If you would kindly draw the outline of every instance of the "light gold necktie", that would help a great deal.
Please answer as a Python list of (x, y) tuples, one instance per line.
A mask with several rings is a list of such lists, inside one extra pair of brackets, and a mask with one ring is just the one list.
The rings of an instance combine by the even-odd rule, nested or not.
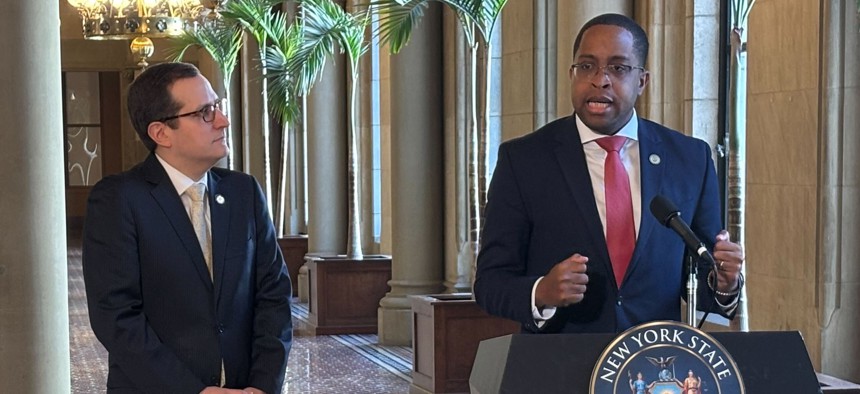
[(187, 194), (191, 200), (191, 206), (189, 215), (200, 245), (211, 279), (213, 272), (212, 268), (211, 245), (211, 236), (208, 222), (206, 219), (205, 190), (205, 185), (201, 183), (196, 183), (186, 189), (185, 194)]

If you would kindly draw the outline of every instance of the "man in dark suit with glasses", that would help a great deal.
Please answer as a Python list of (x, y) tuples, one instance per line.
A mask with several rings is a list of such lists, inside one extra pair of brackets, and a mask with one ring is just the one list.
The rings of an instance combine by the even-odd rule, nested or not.
[(477, 303), (490, 313), (520, 322), (526, 332), (620, 332), (632, 326), (654, 320), (680, 320), (680, 300), (684, 292), (684, 241), (649, 214), (647, 208), (655, 196), (662, 195), (677, 204), (682, 216), (705, 243), (717, 261), (715, 270), (705, 269), (698, 285), (700, 306), (730, 317), (735, 309), (742, 280), (743, 251), (722, 229), (718, 187), (710, 149), (706, 143), (637, 116), (634, 105), (651, 78), (645, 67), (649, 41), (643, 29), (630, 18), (615, 13), (597, 16), (583, 26), (573, 43), (573, 63), (569, 72), (573, 115), (552, 122), (531, 134), (502, 144), (489, 191), (474, 288)]
[(133, 82), (128, 92), (128, 109), (134, 128), (151, 153), (142, 163), (122, 174), (106, 177), (93, 188), (89, 199), (85, 224), (82, 262), (92, 329), (109, 353), (108, 393), (281, 393), (292, 336), (290, 301), (290, 283), (264, 197), (257, 182), (250, 175), (212, 167), (229, 153), (224, 131), (230, 122), (221, 111), (224, 103), (194, 66), (182, 63), (166, 63), (150, 67)]

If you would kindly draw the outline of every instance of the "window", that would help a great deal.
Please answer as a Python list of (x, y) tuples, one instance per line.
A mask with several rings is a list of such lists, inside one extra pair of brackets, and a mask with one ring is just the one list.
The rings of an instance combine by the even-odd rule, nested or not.
[(100, 80), (98, 72), (65, 72), (63, 76), (64, 88), (64, 123), (65, 137), (67, 182), (67, 186), (92, 186), (102, 178), (102, 130), (101, 117)]

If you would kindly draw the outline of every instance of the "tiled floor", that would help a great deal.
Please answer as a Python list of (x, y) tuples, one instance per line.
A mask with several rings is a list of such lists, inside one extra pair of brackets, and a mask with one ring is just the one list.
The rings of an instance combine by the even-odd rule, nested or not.
[[(312, 336), (307, 331), (307, 307), (303, 304), (294, 304), (293, 310), (294, 324), (294, 340), (290, 354), (283, 393), (333, 394), (348, 393), (407, 393), (409, 389), (412, 357), (411, 348), (379, 346), (375, 335)], [(80, 262), (79, 240), (69, 239), (69, 300), (72, 377), (72, 393), (100, 393), (105, 391), (107, 354), (90, 329)]]

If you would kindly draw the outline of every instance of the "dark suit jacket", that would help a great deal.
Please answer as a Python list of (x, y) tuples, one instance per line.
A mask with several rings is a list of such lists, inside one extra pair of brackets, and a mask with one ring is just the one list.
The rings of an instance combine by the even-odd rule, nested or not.
[[(583, 150), (574, 116), (554, 121), (529, 135), (503, 143), (499, 150), (498, 161), (489, 190), (474, 289), (477, 303), (489, 313), (521, 322), (525, 331), (544, 332), (619, 332), (634, 325), (653, 320), (680, 320), (680, 299), (685, 293), (684, 260), (685, 246), (680, 237), (659, 223), (650, 212), (649, 205), (654, 195), (664, 195), (679, 207), (683, 217), (709, 248), (722, 227), (717, 181), (709, 147), (706, 143), (643, 119), (639, 119), (639, 137), (642, 214), (636, 246), (621, 288), (617, 288)], [(536, 279), (548, 273), (553, 266), (576, 252), (589, 257), (587, 272), (589, 281), (583, 302), (559, 310), (541, 329), (535, 325), (531, 310), (531, 291)], [(712, 293), (702, 281), (699, 285), (699, 305), (718, 311)], [(700, 269), (700, 278), (704, 278), (708, 270)]]
[(108, 393), (197, 393), (205, 387), (219, 384), (222, 357), (228, 388), (258, 387), (270, 394), (281, 392), (292, 336), (292, 325), (289, 298), (291, 294), (290, 282), (260, 187), (250, 175), (222, 169), (212, 169), (208, 174), (213, 252), (214, 285), (210, 277), (191, 222), (178, 194), (164, 169), (153, 154), (128, 172), (105, 178), (94, 187), (89, 198), (84, 231), (82, 262), (92, 329), (109, 353)]

